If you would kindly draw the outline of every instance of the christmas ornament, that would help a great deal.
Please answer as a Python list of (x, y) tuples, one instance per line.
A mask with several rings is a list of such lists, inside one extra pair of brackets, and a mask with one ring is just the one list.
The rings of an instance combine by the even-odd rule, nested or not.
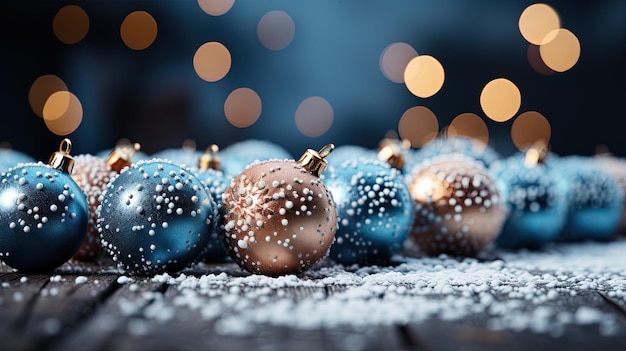
[(115, 177), (124, 167), (130, 166), (132, 157), (136, 152), (140, 150), (140, 145), (136, 143), (132, 145), (118, 145), (109, 155), (106, 159), (89, 154), (82, 154), (74, 157), (74, 165), (72, 177), (86, 195), (89, 206), (89, 220), (86, 235), (79, 249), (72, 257), (73, 260), (80, 261), (92, 261), (101, 256), (103, 252), (97, 227), (97, 209), (100, 204), (100, 198), (109, 181)]
[[(609, 153), (602, 153), (594, 156), (594, 160), (599, 164), (602, 169), (614, 178), (621, 189), (626, 195), (626, 159), (622, 157), (618, 157)], [(616, 228), (617, 234), (626, 234), (626, 206), (623, 212), (617, 230)]]
[(249, 139), (229, 145), (220, 151), (221, 159), (221, 168), (224, 173), (233, 177), (237, 175), (249, 165), (256, 161), (262, 161), (272, 159), (292, 159), (293, 157), (288, 151), (279, 145), (265, 140), (253, 139)]
[(502, 228), (507, 216), (506, 199), (502, 198), (501, 190), (486, 168), (479, 162), (465, 155), (451, 154), (431, 158), (415, 169), (407, 178), (415, 209), (415, 219), (409, 239), (419, 251), (428, 255), (448, 254), (459, 256), (475, 256), (487, 250), (495, 241)]
[(495, 242), (498, 247), (508, 249), (517, 249), (521, 248), (538, 249), (551, 242), (555, 241), (565, 224), (567, 213), (567, 184), (565, 178), (546, 160), (547, 150), (541, 146), (530, 147), (525, 153), (517, 153), (507, 158), (493, 162), (490, 169), (495, 179), (501, 182), (507, 195), (508, 217), (501, 232)]
[[(218, 212), (222, 205), (222, 195), (231, 182), (232, 178), (222, 172), (220, 166), (219, 147), (214, 144), (207, 148), (199, 160), (197, 168), (192, 168), (192, 170), (206, 185), (216, 204), (216, 212)], [(210, 238), (206, 252), (200, 257), (200, 261), (212, 263), (224, 261), (229, 257), (224, 247), (222, 236), (224, 236), (224, 225), (222, 216), (216, 215), (216, 222), (215, 226), (216, 230), (212, 232)]]
[(309, 148), (298, 161), (272, 159), (253, 163), (235, 177), (224, 193), (220, 212), (223, 216), (225, 232), (224, 244), (231, 258), (242, 268), (252, 273), (276, 276), (300, 273), (307, 270), (327, 255), (330, 247), (334, 240), (337, 227), (337, 210), (332, 196), (320, 178), (321, 173), (327, 166), (326, 158), (332, 151), (335, 145), (329, 144), (317, 152)]
[(363, 157), (370, 157), (368, 158), (376, 157), (376, 151), (362, 146), (356, 145), (342, 145), (337, 147), (332, 151), (333, 157), (333, 164), (340, 164), (348, 160), (354, 160)]
[(405, 171), (407, 157), (411, 149), (411, 142), (407, 139), (399, 139), (397, 133), (393, 132), (388, 132), (385, 138), (380, 141), (377, 154), (378, 159), (385, 161), (391, 166), (403, 172)]
[(336, 239), (329, 252), (329, 257), (338, 263), (346, 265), (357, 264), (361, 265), (388, 264), (393, 255), (401, 249), (409, 234), (414, 216), (411, 197), (405, 180), (400, 170), (393, 167), (386, 161), (375, 158), (362, 157), (357, 159), (347, 160), (336, 166), (328, 167), (328, 175), (322, 178), (333, 196), (337, 209), (339, 225), (335, 235)]
[(32, 163), (37, 160), (26, 153), (10, 148), (11, 147), (2, 146), (0, 149), (0, 172), (3, 172), (21, 163)]
[(557, 239), (564, 241), (595, 240), (608, 240), (617, 232), (624, 209), (624, 192), (615, 179), (602, 168), (591, 156), (571, 156), (561, 157), (558, 163), (559, 170), (566, 178), (568, 185), (568, 213), (565, 226)]
[[(118, 148), (125, 148), (130, 149), (134, 148), (134, 143), (131, 143), (129, 139), (125, 138), (120, 138), (117, 142), (114, 148), (105, 149), (100, 151), (95, 154), (95, 156), (105, 159), (114, 151)], [(131, 157), (130, 161), (133, 163), (137, 162), (141, 160), (146, 160), (154, 158), (138, 149)]]
[(156, 158), (170, 160), (174, 163), (186, 167), (194, 167), (198, 164), (200, 157), (203, 153), (197, 150), (196, 143), (191, 140), (186, 140), (181, 148), (172, 148), (163, 150), (153, 154), (151, 158)]
[(440, 136), (411, 153), (407, 160), (408, 172), (412, 171), (411, 168), (423, 161), (436, 156), (452, 154), (462, 154), (470, 157), (478, 161), (488, 168), (495, 161), (501, 159), (501, 155), (492, 147), (482, 142), (470, 137), (462, 136)]
[(102, 201), (97, 211), (98, 216), (97, 225), (103, 247), (110, 256), (118, 263), (118, 267), (133, 274), (150, 275), (166, 272), (176, 272), (193, 264), (206, 249), (211, 234), (215, 229), (215, 203), (203, 182), (187, 169), (173, 163), (169, 160), (152, 159), (139, 161), (125, 168), (109, 182), (102, 196)]
[(70, 155), (71, 141), (66, 138), (61, 142), (59, 151), (53, 153), (47, 165), (41, 162), (20, 164), (2, 173), (0, 177), (0, 258), (8, 265), (24, 273), (41, 273), (53, 270), (68, 261), (79, 247), (85, 236), (88, 220), (88, 204), (85, 195), (71, 177), (74, 160)]

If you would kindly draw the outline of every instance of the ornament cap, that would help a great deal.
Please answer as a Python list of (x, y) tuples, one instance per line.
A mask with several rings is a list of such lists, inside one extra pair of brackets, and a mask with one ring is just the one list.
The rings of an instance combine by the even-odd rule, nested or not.
[(525, 166), (529, 167), (533, 167), (539, 164), (544, 164), (546, 158), (548, 154), (548, 149), (547, 145), (544, 140), (539, 140), (526, 150), (525, 154), (524, 161)]
[(119, 173), (122, 169), (126, 167), (131, 165), (131, 160), (133, 155), (140, 150), (141, 147), (139, 143), (129, 144), (131, 143), (123, 143), (116, 146), (109, 155), (106, 160), (106, 164), (110, 166), (113, 170)]
[(379, 144), (378, 151), (378, 158), (383, 161), (385, 161), (393, 167), (397, 169), (402, 169), (404, 165), (406, 152), (410, 149), (411, 145), (410, 140), (406, 139), (400, 140), (395, 133), (392, 137), (388, 132), (388, 136), (383, 139)]
[(49, 160), (48, 164), (54, 168), (62, 171), (66, 173), (71, 174), (74, 164), (74, 160), (70, 153), (71, 148), (72, 144), (69, 138), (64, 138), (61, 142), (59, 147), (59, 151), (54, 152), (51, 156)]
[(313, 173), (314, 175), (319, 177), (326, 168), (328, 164), (325, 158), (335, 149), (335, 145), (331, 143), (326, 145), (318, 152), (312, 149), (307, 149), (298, 161), (299, 164)]
[(210, 169), (216, 170), (220, 170), (221, 167), (219, 155), (218, 157), (219, 147), (215, 144), (210, 145), (200, 157), (198, 165), (199, 169), (203, 170)]

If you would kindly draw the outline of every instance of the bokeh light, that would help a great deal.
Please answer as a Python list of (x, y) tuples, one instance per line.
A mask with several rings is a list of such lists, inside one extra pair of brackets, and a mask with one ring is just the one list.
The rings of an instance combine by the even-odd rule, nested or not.
[(224, 78), (231, 68), (231, 55), (228, 49), (222, 44), (218, 42), (207, 42), (199, 47), (193, 57), (193, 66), (198, 76), (204, 80), (210, 82), (215, 82)]
[(548, 36), (552, 38), (552, 39), (542, 43), (539, 48), (540, 56), (547, 67), (557, 72), (564, 72), (572, 68), (577, 62), (580, 56), (581, 49), (579, 40), (571, 31), (562, 28), (552, 31)]
[(412, 59), (418, 56), (417, 51), (409, 44), (402, 42), (397, 42), (389, 45), (382, 52), (379, 59), (379, 66), (381, 71), (386, 78), (395, 83), (404, 83), (404, 76), (405, 68)]
[(489, 142), (489, 133), (488, 128), (484, 120), (476, 114), (472, 113), (462, 113), (454, 118), (446, 130), (446, 135), (450, 137), (455, 136), (465, 136), (481, 142), (486, 146)]
[(328, 101), (321, 97), (317, 96), (313, 96), (305, 99), (299, 105), (295, 113), (295, 122), (298, 129), (304, 135), (311, 137), (317, 137), (322, 135), (328, 131), (332, 125), (334, 118), (334, 112), (332, 107)]
[(443, 67), (439, 61), (432, 56), (426, 55), (421, 55), (412, 59), (407, 65), (404, 72), (404, 82), (409, 91), (414, 95), (421, 98), (427, 98), (432, 96), (438, 92), (443, 85), (445, 79), (445, 75)]
[(295, 35), (295, 24), (291, 17), (283, 11), (270, 11), (263, 16), (260, 20), (257, 27), (257, 33), (259, 40), (264, 47), (271, 50), (281, 50), (287, 47), (292, 41)]
[(35, 114), (40, 117), (43, 117), (43, 110), (46, 102), (53, 93), (60, 91), (67, 91), (68, 87), (62, 79), (57, 76), (52, 74), (44, 75), (37, 78), (31, 85), (28, 96), (30, 106)]
[(135, 11), (126, 16), (126, 17), (123, 21), (120, 28), (120, 34), (123, 41), (128, 47), (134, 50), (143, 50), (149, 47), (156, 39), (158, 30), (156, 21), (147, 11)]
[(89, 17), (85, 11), (79, 5), (66, 5), (59, 10), (54, 17), (52, 24), (53, 32), (57, 39), (66, 44), (75, 44), (84, 39), (88, 32), (90, 24)]
[(551, 136), (551, 127), (549, 121), (540, 113), (536, 111), (528, 111), (519, 115), (514, 121), (511, 127), (511, 137), (514, 144), (518, 149), (523, 151), (537, 142), (541, 142), (548, 146), (549, 144)]
[(81, 124), (83, 116), (83, 110), (82, 105), (77, 97), (73, 93), (66, 91), (59, 91), (52, 94), (45, 103), (43, 110), (43, 118), (48, 129), (55, 134), (63, 136), (67, 135), (75, 131)]
[(234, 4), (235, 0), (198, 0), (198, 3), (201, 9), (206, 13), (212, 16), (220, 16), (226, 13), (231, 9)]
[(405, 111), (401, 117), (398, 124), (398, 133), (402, 139), (408, 139), (411, 143), (411, 147), (417, 148), (422, 146), (433, 140), (437, 137), (439, 130), (439, 123), (435, 114), (428, 108), (424, 106), (414, 106)]
[(521, 93), (515, 84), (506, 78), (497, 78), (487, 83), (481, 92), (480, 97), (480, 104), (486, 116), (497, 122), (504, 122), (512, 118), (518, 112), (521, 105)]
[(227, 119), (233, 126), (240, 128), (248, 127), (254, 124), (260, 117), (262, 110), (262, 103), (260, 98), (256, 92), (249, 88), (245, 87), (236, 89), (229, 94), (224, 104), (224, 112)]
[(529, 44), (527, 52), (527, 58), (530, 65), (535, 71), (541, 74), (546, 75), (551, 75), (557, 73), (546, 65), (541, 56), (540, 51), (540, 46), (533, 44)]
[(520, 32), (526, 41), (533, 44), (539, 45), (549, 39), (548, 35), (554, 30), (560, 28), (561, 22), (558, 13), (549, 5), (542, 3), (537, 3), (529, 6), (523, 11), (519, 18), (518, 25)]

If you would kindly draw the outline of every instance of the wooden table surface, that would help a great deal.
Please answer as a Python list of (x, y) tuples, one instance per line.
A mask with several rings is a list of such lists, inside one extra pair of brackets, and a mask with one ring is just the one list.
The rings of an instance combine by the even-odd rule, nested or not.
[[(593, 249), (562, 250), (558, 247), (547, 253), (514, 253), (485, 260), (470, 259), (402, 257), (391, 267), (341, 267), (325, 261), (301, 275), (273, 278), (248, 274), (231, 262), (200, 264), (177, 274), (148, 277), (126, 276), (107, 260), (94, 263), (68, 263), (49, 274), (22, 274), (5, 265), (0, 266), (0, 350), (9, 350), (333, 350), (626, 350), (626, 264), (619, 252), (626, 256), (626, 241), (590, 245)], [(605, 275), (595, 259), (609, 265), (610, 275)], [(542, 259), (557, 263), (540, 270)], [(558, 268), (559, 255), (564, 255), (563, 265), (572, 267)], [(482, 279), (486, 277), (483, 282), (471, 283), (460, 279)], [(575, 258), (588, 252), (589, 257)]]

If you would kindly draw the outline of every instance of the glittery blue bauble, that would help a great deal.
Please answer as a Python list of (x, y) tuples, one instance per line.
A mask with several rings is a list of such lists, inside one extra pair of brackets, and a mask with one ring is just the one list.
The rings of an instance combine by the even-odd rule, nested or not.
[(84, 193), (68, 174), (43, 163), (39, 162), (22, 164), (3, 172), (0, 179), (0, 259), (13, 268), (26, 273), (38, 273), (50, 271), (62, 265), (73, 256), (80, 246), (85, 236), (88, 223), (88, 203)]
[(363, 157), (358, 159), (345, 161), (338, 165), (329, 167), (322, 176), (336, 203), (338, 216), (338, 228), (335, 235), (335, 240), (329, 252), (329, 257), (338, 263), (349, 265), (354, 264), (366, 265), (377, 264), (387, 264), (395, 253), (401, 249), (410, 232), (414, 214), (411, 197), (405, 180), (400, 171), (390, 166), (387, 162), (372, 158)]
[(237, 175), (249, 165), (257, 161), (263, 161), (273, 159), (282, 160), (289, 159), (293, 159), (292, 155), (280, 145), (265, 140), (249, 139), (248, 140), (237, 142), (226, 147), (220, 151), (221, 166), (221, 170), (226, 174), (233, 177)]
[(560, 235), (559, 240), (568, 241), (591, 240), (609, 240), (617, 231), (624, 208), (624, 191), (619, 185), (616, 179), (611, 176), (591, 157), (579, 156), (568, 156), (561, 158), (557, 164), (561, 173), (565, 176), (568, 183), (568, 200), (569, 208), (565, 227)]
[[(205, 183), (210, 194), (215, 201), (216, 205), (216, 212), (218, 212), (222, 205), (222, 196), (225, 190), (230, 184), (232, 177), (226, 175), (220, 170), (212, 169), (192, 169), (193, 172)], [(207, 250), (200, 258), (200, 260), (208, 263), (221, 262), (225, 261), (228, 257), (228, 254), (223, 244), (223, 239), (221, 236), (225, 235), (224, 225), (222, 217), (216, 214), (215, 229), (211, 234)]]
[(451, 154), (462, 154), (470, 157), (480, 162), (483, 166), (488, 167), (494, 162), (502, 158), (502, 157), (495, 149), (490, 146), (472, 138), (463, 136), (452, 136), (450, 137), (439, 137), (426, 144), (420, 148), (411, 153), (408, 158), (407, 167), (412, 167), (416, 164), (433, 157)]
[(102, 201), (99, 207), (97, 224), (104, 249), (117, 261), (120, 268), (133, 274), (150, 275), (166, 272), (176, 272), (193, 264), (206, 250), (211, 234), (215, 229), (215, 202), (207, 190), (206, 185), (188, 169), (175, 164), (168, 160), (153, 159), (138, 162), (126, 168), (109, 182), (102, 196)]
[(33, 163), (38, 162), (34, 158), (27, 154), (23, 152), (11, 149), (6, 149), (0, 148), (0, 172), (6, 172), (9, 168), (14, 167), (21, 163)]
[(555, 241), (564, 227), (568, 209), (567, 198), (567, 183), (564, 177), (549, 163), (539, 163), (532, 165), (524, 164), (524, 153), (518, 153), (506, 159), (494, 162), (490, 168), (496, 180), (500, 182), (507, 200), (508, 212), (508, 217), (496, 241), (498, 247), (509, 249), (517, 249), (521, 248), (538, 249), (548, 243)]

